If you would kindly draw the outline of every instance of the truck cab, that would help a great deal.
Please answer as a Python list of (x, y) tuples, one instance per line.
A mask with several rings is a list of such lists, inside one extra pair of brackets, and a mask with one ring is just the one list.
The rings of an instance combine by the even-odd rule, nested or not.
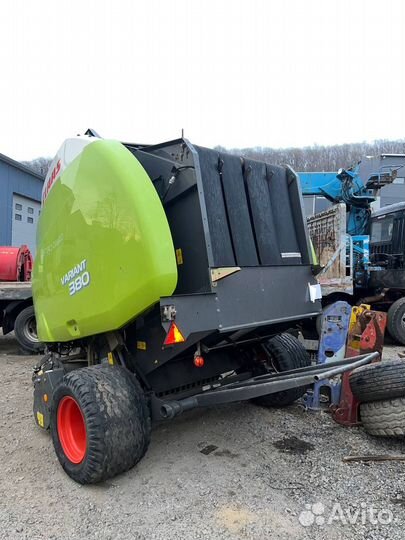
[(395, 290), (405, 289), (405, 202), (400, 202), (381, 209), (372, 214), (370, 225), (370, 285), (373, 287), (389, 288)]

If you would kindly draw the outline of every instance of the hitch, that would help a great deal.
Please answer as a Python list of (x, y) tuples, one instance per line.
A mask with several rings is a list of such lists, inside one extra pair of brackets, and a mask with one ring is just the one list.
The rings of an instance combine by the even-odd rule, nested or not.
[(377, 351), (352, 358), (347, 358), (324, 364), (319, 364), (278, 373), (267, 374), (220, 386), (180, 400), (163, 400), (155, 396), (151, 396), (152, 415), (155, 420), (173, 418), (185, 411), (200, 407), (215, 405), (250, 399), (290, 389), (312, 384), (320, 380), (333, 377), (352, 370), (376, 360), (380, 356)]

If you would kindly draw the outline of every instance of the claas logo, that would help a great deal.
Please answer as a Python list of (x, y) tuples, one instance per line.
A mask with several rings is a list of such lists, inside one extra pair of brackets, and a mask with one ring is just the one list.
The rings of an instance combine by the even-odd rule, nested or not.
[(50, 176), (48, 180), (43, 193), (42, 202), (43, 203), (47, 197), (49, 192), (59, 173), (61, 168), (61, 160), (59, 159)]

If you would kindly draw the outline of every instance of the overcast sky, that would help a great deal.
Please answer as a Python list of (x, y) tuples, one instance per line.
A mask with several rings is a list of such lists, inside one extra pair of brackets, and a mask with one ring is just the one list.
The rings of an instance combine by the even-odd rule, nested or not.
[(105, 137), (127, 141), (152, 143), (177, 138), (183, 127), (190, 141), (207, 146), (221, 145), (229, 147), (266, 146), (278, 147), (351, 142), (384, 138), (404, 138), (405, 131), (405, 2), (401, 0), (165, 0), (114, 0), (14, 0), (0, 3), (0, 152), (17, 159), (30, 159), (41, 155), (52, 156), (65, 138), (92, 127)]

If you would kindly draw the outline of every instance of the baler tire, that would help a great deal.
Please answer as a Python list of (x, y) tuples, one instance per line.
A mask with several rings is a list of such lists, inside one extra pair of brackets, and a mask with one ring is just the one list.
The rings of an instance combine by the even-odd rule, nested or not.
[[(303, 367), (309, 366), (311, 362), (309, 354), (299, 340), (290, 334), (285, 333), (276, 336), (272, 338), (267, 342), (266, 347), (271, 357), (272, 363), (278, 372), (281, 372)], [(292, 403), (304, 395), (307, 388), (304, 386), (262, 396), (253, 399), (252, 401), (257, 404), (264, 407), (283, 407)]]
[(44, 346), (38, 339), (36, 332), (35, 314), (33, 306), (28, 306), (21, 311), (17, 316), (14, 322), (14, 334), (22, 351), (26, 354), (37, 354), (44, 350)]
[(377, 401), (360, 404), (360, 417), (365, 431), (371, 435), (379, 437), (397, 437), (401, 438), (405, 437), (405, 398), (396, 398), (396, 399)]
[(405, 345), (405, 297), (397, 300), (391, 305), (388, 311), (387, 318), (387, 327), (388, 331), (392, 338), (401, 344)]
[[(143, 390), (133, 374), (121, 367), (102, 364), (74, 370), (65, 375), (53, 394), (51, 409), (50, 427), (54, 448), (60, 463), (67, 474), (75, 481), (82, 484), (90, 484), (104, 481), (128, 470), (135, 466), (145, 454), (150, 442), (151, 423), (149, 410)], [(73, 407), (80, 410), (82, 416), (76, 411), (77, 418), (85, 424), (85, 443), (80, 440), (74, 442), (80, 449), (79, 453), (72, 451), (69, 439), (72, 428), (77, 422), (65, 427), (65, 420), (59, 409), (67, 399)], [(66, 440), (61, 443), (61, 438)]]
[(351, 390), (354, 396), (362, 403), (377, 401), (402, 397), (405, 397), (405, 360), (399, 359), (395, 359), (382, 362), (378, 362), (363, 366), (354, 370), (350, 375), (349, 380)]

